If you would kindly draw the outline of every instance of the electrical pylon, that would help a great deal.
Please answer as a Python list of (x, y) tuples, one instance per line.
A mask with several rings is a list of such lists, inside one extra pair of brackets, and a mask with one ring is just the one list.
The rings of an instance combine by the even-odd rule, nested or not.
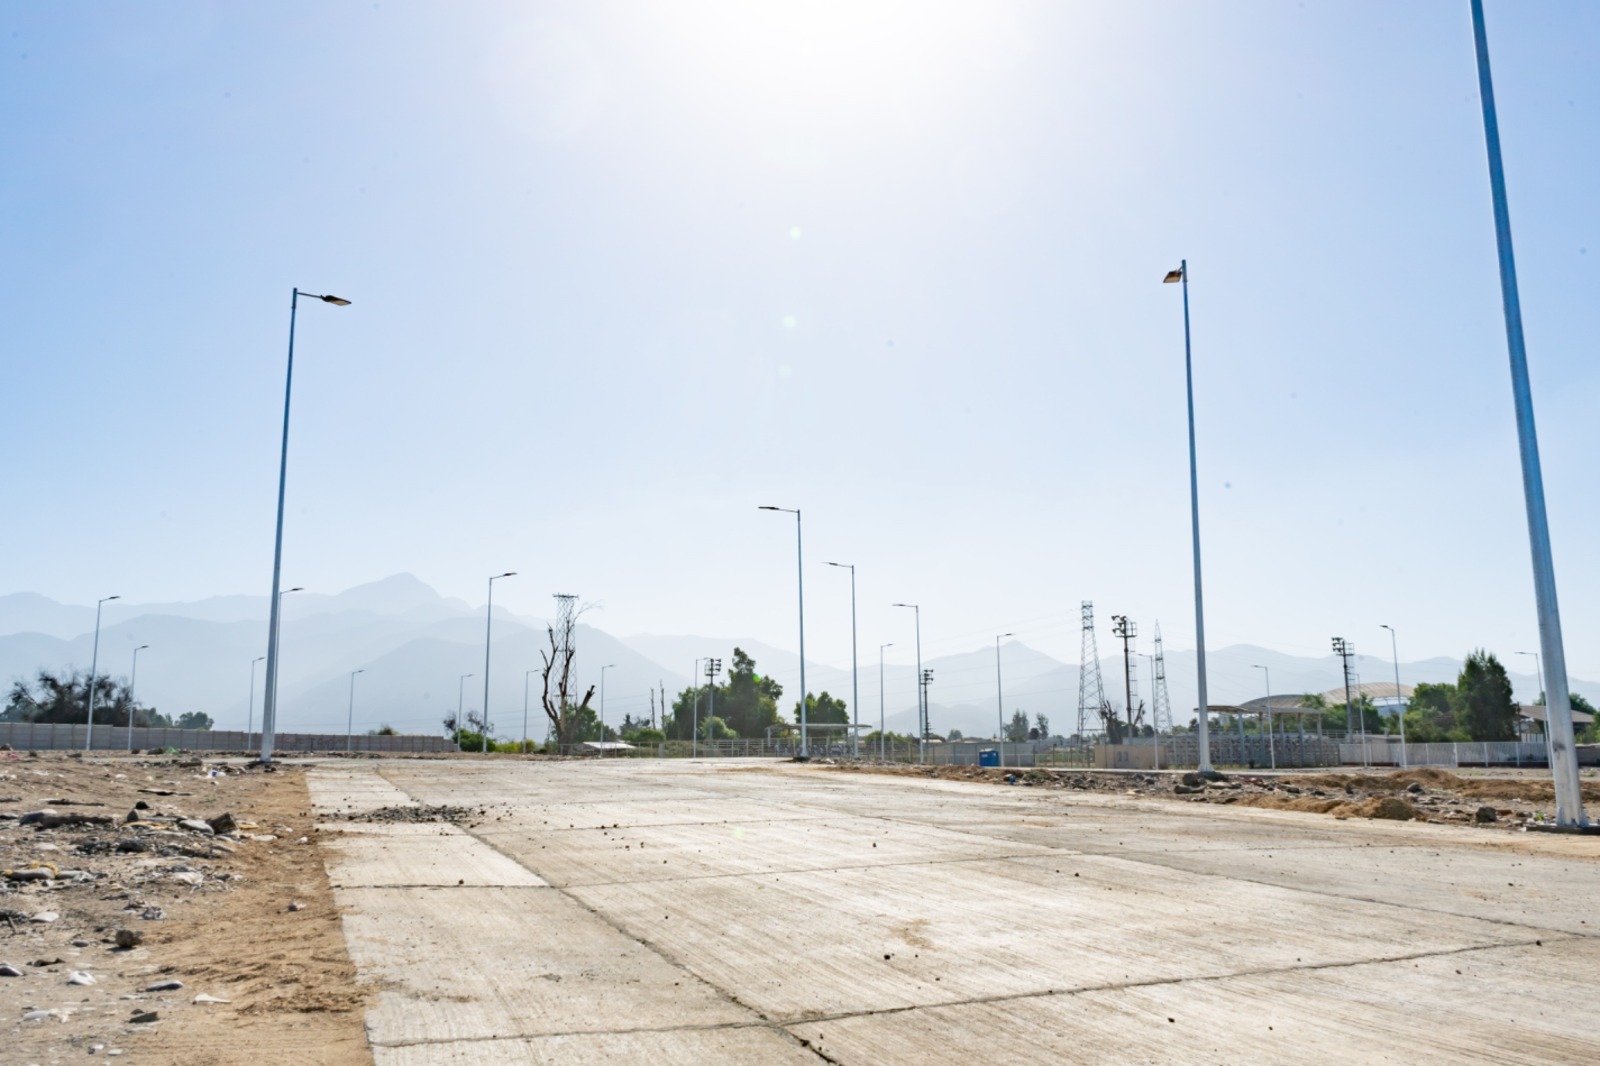
[(1153, 684), (1152, 702), (1154, 727), (1158, 736), (1171, 733), (1172, 727), (1171, 714), (1168, 693), (1161, 632), (1157, 620), (1154, 631)]
[(1092, 601), (1082, 601), (1081, 609), (1082, 625), (1082, 640), (1080, 656), (1080, 685), (1078, 709), (1077, 736), (1086, 739), (1091, 731), (1098, 732), (1102, 722), (1102, 711), (1105, 701), (1094, 626)]

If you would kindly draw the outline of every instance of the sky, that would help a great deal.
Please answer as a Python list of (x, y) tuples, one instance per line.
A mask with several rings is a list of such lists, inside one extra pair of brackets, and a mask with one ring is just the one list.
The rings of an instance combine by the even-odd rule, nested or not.
[[(1535, 649), (1538, 641), (1467, 0), (1268, 2), (686, 3), (51, 4), (0, 9), (0, 94), (9, 104), (0, 187), (0, 291), (8, 401), (0, 445), (14, 515), (0, 534), (0, 592), (35, 591), (65, 602), (189, 600), (269, 590), (291, 287), (350, 298), (349, 308), (302, 301), (297, 329), (284, 552), (284, 583), (332, 592), (402, 571), (477, 605), (496, 572), (495, 603), (537, 617), (561, 591), (595, 605), (586, 620), (614, 634), (718, 634), (797, 648), (795, 520), (759, 504), (803, 509), (807, 657), (845, 666), (851, 650), (849, 573), (825, 562), (855, 563), (860, 657), (912, 658), (916, 602), (924, 657), (986, 646), (1001, 632), (1075, 662), (1081, 600), (1163, 631), (1169, 649), (1194, 647), (1181, 294), (1162, 275), (1189, 260), (1207, 640), (1320, 656), (1336, 634), (1375, 654), (1398, 632), (1402, 659)], [(1592, 269), (1600, 257), (1600, 4), (1487, 2), (1487, 17), (1570, 673), (1600, 676), (1600, 564), (1593, 549), (1600, 316)]]

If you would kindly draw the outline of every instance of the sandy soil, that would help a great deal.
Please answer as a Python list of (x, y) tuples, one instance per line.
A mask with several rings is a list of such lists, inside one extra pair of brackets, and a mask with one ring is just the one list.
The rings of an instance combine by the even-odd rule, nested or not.
[[(0, 977), (0, 1021), (6, 1063), (59, 1063), (84, 1057), (200, 1066), (289, 1062), (341, 1066), (372, 1063), (363, 1025), (365, 996), (349, 958), (314, 837), (303, 770), (285, 764), (271, 774), (188, 757), (98, 757), (0, 752), (0, 913), (0, 960), (23, 972), (21, 977)], [(179, 818), (212, 819), (228, 812), (240, 828), (213, 835), (177, 824)], [(50, 828), (18, 823), (46, 808), (69, 820)], [(138, 946), (118, 948), (119, 929), (138, 935)], [(182, 989), (149, 991), (158, 982), (176, 980)], [(69, 984), (74, 974), (86, 975), (93, 984)], [(229, 1002), (194, 1002), (201, 995)], [(132, 1021), (148, 1011), (155, 1020)]]
[[(1034, 787), (1167, 797), (1180, 801), (1236, 805), (1326, 814), (1341, 818), (1358, 817), (1474, 825), (1489, 829), (1516, 829), (1553, 817), (1553, 787), (1547, 775), (1531, 773), (1468, 777), (1433, 768), (1398, 771), (1247, 773), (1220, 775), (1218, 780), (1203, 782), (1181, 772), (1142, 772), (1053, 769), (1002, 769), (965, 766), (921, 766), (838, 763), (828, 767), (840, 771), (913, 775)], [(1600, 803), (1600, 781), (1589, 779), (1581, 784), (1585, 803)]]

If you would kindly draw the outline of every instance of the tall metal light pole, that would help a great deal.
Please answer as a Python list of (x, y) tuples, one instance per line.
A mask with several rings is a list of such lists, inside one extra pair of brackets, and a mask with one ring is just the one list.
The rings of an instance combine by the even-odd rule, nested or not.
[(893, 646), (893, 642), (879, 645), (880, 662), (880, 761), (886, 761), (885, 706), (884, 677), (884, 661), (883, 652), (886, 647)]
[(831, 562), (826, 565), (849, 569), (851, 578), (852, 655), (853, 709), (852, 717), (854, 724), (852, 743), (853, 758), (859, 758), (859, 712), (860, 706), (857, 649), (856, 602), (856, 568), (854, 564), (844, 564)]
[(1209, 711), (1206, 678), (1206, 657), (1204, 633), (1202, 580), (1193, 386), (1187, 264), (1184, 258), (1177, 270), (1168, 272), (1163, 283), (1182, 283), (1185, 335), (1185, 354), (1190, 470), (1191, 506), (1195, 600), (1199, 713), (1197, 719), (1198, 770), (1203, 773), (1211, 771), (1209, 743)]
[(120, 599), (120, 594), (100, 599), (97, 604), (92, 660), (89, 682), (86, 740), (85, 751), (91, 750), (97, 676), (98, 641), (101, 622), (101, 611), (104, 603)]
[(1470, 0), (1499, 260), (1503, 307), (1511, 374), (1543, 660), (1552, 663), (1546, 690), (1546, 725), (1556, 804), (1556, 824), (1560, 827), (1588, 826), (1579, 783), (1568, 682), (1534, 413), (1526, 356), (1506, 192), (1482, 1)]
[(691, 726), (691, 758), (697, 757), (698, 733), (699, 664), (704, 657), (694, 659), (694, 665), (691, 675), (691, 685), (693, 692), (693, 706)]
[[(267, 685), (276, 692), (276, 675), (281, 665), (281, 654), (275, 659), (269, 659), (269, 671)], [(280, 613), (278, 621), (273, 625), (277, 628), (281, 628), (281, 605), (283, 597), (295, 592), (304, 591), (304, 587), (297, 586), (278, 593), (277, 601), (280, 605)], [(265, 729), (265, 698), (264, 700), (263, 732)], [(269, 651), (271, 642), (271, 635), (269, 631)], [(274, 740), (276, 732), (274, 728)]]
[(475, 676), (475, 674), (468, 673), (460, 676), (458, 684), (458, 705), (457, 730), (458, 734), (467, 727), (462, 717), (464, 709), (464, 681)]
[(1151, 697), (1152, 730), (1154, 742), (1154, 767), (1155, 771), (1160, 771), (1161, 743), (1161, 736), (1159, 730), (1159, 722), (1156, 711), (1155, 694), (1155, 655), (1151, 653), (1134, 653), (1146, 658), (1150, 668), (1150, 685), (1149, 690)]
[(133, 747), (132, 738), (136, 704), (136, 690), (138, 653), (142, 650), (147, 650), (150, 646), (146, 644), (137, 646), (133, 651), (129, 690), (129, 702), (127, 742), (128, 749), (131, 753)]
[(1407, 703), (1401, 692), (1398, 664), (1397, 641), (1396, 632), (1393, 627), (1385, 624), (1379, 626), (1390, 631), (1395, 678), (1395, 697), (1399, 704), (1399, 713), (1400, 733), (1402, 745), (1401, 752), (1401, 763), (1402, 769), (1408, 768), (1408, 755), (1406, 745), (1405, 718)]
[(1014, 636), (1014, 633), (1009, 632), (995, 636), (997, 696), (997, 719), (999, 730), (997, 737), (999, 744), (999, 766), (1004, 767), (1005, 726), (1003, 708), (1003, 692), (1000, 642), (1002, 638)]
[(353, 701), (355, 678), (358, 674), (363, 673), (365, 669), (359, 669), (351, 672), (350, 676), (349, 697), (349, 705), (347, 715), (347, 753), (351, 753), (353, 749)]
[(265, 656), (255, 658), (251, 662), (251, 677), (247, 715), (246, 748), (250, 747), (253, 731), (253, 715), (255, 664), (264, 661)]
[(600, 679), (599, 740), (604, 743), (605, 715), (605, 673), (609, 668), (614, 668), (615, 664), (606, 664), (600, 667)]
[(1547, 759), (1553, 767), (1553, 754), (1550, 749), (1549, 708), (1549, 694), (1545, 687), (1542, 669), (1542, 659), (1538, 652), (1514, 652), (1514, 654), (1534, 657), (1536, 662), (1536, 677), (1539, 688), (1539, 693), (1536, 699), (1541, 698), (1545, 700), (1545, 710), (1546, 720), (1543, 731), (1547, 748)]
[(1272, 697), (1270, 681), (1270, 670), (1266, 665), (1252, 664), (1253, 668), (1258, 668), (1264, 670), (1267, 695), (1267, 711), (1270, 765), (1272, 769), (1276, 770), (1275, 755), (1275, 731), (1273, 727), (1273, 716)]
[(918, 709), (918, 724), (919, 764), (925, 763), (926, 724), (925, 687), (923, 680), (924, 674), (920, 652), (920, 606), (916, 604), (894, 603), (894, 607), (914, 609), (916, 619), (916, 650), (918, 695), (917, 699)]
[[(265, 764), (271, 759), (275, 736), (276, 724), (277, 668), (280, 607), (280, 586), (289, 426), (296, 316), (299, 292), (296, 287), (292, 292), (282, 440), (280, 459), (280, 478), (278, 490), (272, 588), (269, 610), (269, 632), (260, 755), (260, 761)], [(331, 295), (319, 295), (307, 293), (308, 297), (336, 306), (348, 306), (350, 301)]]
[(505, 572), (488, 578), (488, 605), (486, 611), (486, 633), (483, 720), (482, 752), (486, 754), (488, 749), (490, 727), (489, 720), (489, 701), (490, 661), (492, 626), (492, 601), (493, 581), (516, 575), (516, 572)]
[(758, 509), (794, 514), (796, 518), (797, 544), (797, 560), (799, 620), (800, 670), (800, 698), (801, 758), (809, 758), (806, 696), (804, 632), (803, 593), (803, 550), (800, 509), (791, 509), (762, 504)]
[(526, 753), (528, 749), (528, 727), (529, 705), (529, 686), (531, 675), (538, 670), (527, 670), (525, 675), (524, 712), (522, 734), (522, 752)]

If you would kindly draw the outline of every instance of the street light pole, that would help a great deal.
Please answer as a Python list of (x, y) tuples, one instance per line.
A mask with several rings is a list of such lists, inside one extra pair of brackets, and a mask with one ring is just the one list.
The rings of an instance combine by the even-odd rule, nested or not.
[[(276, 660), (269, 660), (270, 671), (268, 684), (276, 691), (276, 675), (281, 665), (281, 653)], [(284, 597), (294, 592), (303, 591), (304, 587), (298, 586), (279, 592), (277, 598), (280, 605), (280, 613), (277, 627), (281, 628), (281, 604)], [(265, 697), (264, 699), (263, 732), (265, 729)], [(271, 641), (269, 633), (269, 651)], [(276, 731), (274, 728), (274, 740)]]
[(893, 646), (893, 642), (879, 645), (880, 660), (880, 761), (886, 761), (885, 708), (884, 671), (884, 661), (883, 652), (886, 647)]
[(856, 568), (854, 564), (827, 563), (827, 565), (849, 569), (851, 578), (852, 655), (853, 715), (854, 725), (852, 743), (853, 758), (859, 758), (859, 712), (860, 708), (857, 652), (856, 597)]
[[(280, 609), (280, 587), (288, 444), (295, 330), (299, 290), (295, 288), (292, 293), (282, 439), (280, 458), (280, 478), (278, 490), (272, 587), (269, 608), (269, 632), (260, 755), (260, 761), (265, 764), (271, 760), (276, 728), (277, 669)], [(308, 297), (336, 306), (348, 306), (350, 301), (331, 295), (318, 295), (307, 293)]]
[(807, 723), (804, 634), (803, 589), (803, 548), (800, 509), (791, 509), (767, 505), (758, 509), (794, 514), (796, 518), (797, 546), (797, 573), (800, 661), (800, 689), (799, 714), (801, 733), (801, 758), (809, 758), (808, 730)]
[(604, 743), (605, 715), (605, 673), (608, 669), (613, 668), (616, 664), (606, 664), (600, 667), (600, 681), (599, 740)]
[(466, 724), (463, 720), (462, 716), (464, 711), (464, 681), (476, 675), (469, 673), (460, 676), (458, 684), (458, 701), (457, 730), (458, 734), (466, 728)]
[(1154, 653), (1135, 653), (1147, 659), (1150, 670), (1150, 685), (1149, 690), (1151, 697), (1152, 730), (1154, 742), (1154, 769), (1159, 772), (1161, 768), (1160, 760), (1161, 752), (1161, 738), (1156, 711), (1155, 696), (1155, 688)]
[(1535, 652), (1515, 652), (1515, 654), (1534, 657), (1536, 661), (1536, 677), (1539, 688), (1538, 699), (1544, 699), (1546, 721), (1544, 722), (1543, 734), (1546, 740), (1547, 752), (1547, 759), (1553, 767), (1553, 754), (1550, 750), (1549, 707), (1549, 694), (1545, 688), (1541, 656)]
[(699, 665), (704, 657), (694, 659), (694, 665), (691, 675), (691, 685), (693, 692), (693, 706), (691, 728), (691, 758), (697, 758), (698, 732)]
[(358, 669), (350, 673), (349, 704), (347, 715), (347, 754), (353, 752), (353, 700), (355, 680), (356, 675), (363, 673), (365, 669)]
[(894, 607), (914, 609), (916, 621), (916, 654), (918, 695), (917, 699), (918, 713), (918, 740), (919, 764), (925, 763), (926, 721), (925, 692), (924, 676), (920, 651), (920, 605), (895, 602)]
[(1393, 627), (1385, 624), (1379, 626), (1390, 631), (1395, 677), (1395, 697), (1399, 704), (1399, 713), (1400, 733), (1402, 745), (1401, 752), (1401, 763), (1402, 769), (1408, 768), (1408, 758), (1405, 728), (1405, 716), (1407, 708), (1407, 703), (1401, 693), (1398, 664), (1397, 641), (1396, 632)]
[(1270, 764), (1272, 769), (1276, 770), (1275, 753), (1275, 738), (1273, 724), (1273, 717), (1272, 698), (1270, 680), (1270, 669), (1264, 665), (1253, 664), (1253, 668), (1258, 668), (1264, 670), (1267, 695), (1267, 712)]
[(102, 598), (97, 602), (92, 661), (88, 687), (87, 725), (85, 751), (91, 750), (95, 702), (98, 648), (98, 643), (101, 621), (101, 611), (104, 603), (122, 598), (119, 595)]
[(1542, 653), (1551, 666), (1546, 693), (1546, 726), (1556, 805), (1556, 825), (1563, 827), (1588, 826), (1579, 783), (1568, 682), (1533, 405), (1525, 349), (1508, 208), (1482, 1), (1471, 0), (1471, 5), (1501, 281), (1503, 309), (1509, 355)]
[(129, 690), (129, 701), (127, 742), (128, 750), (132, 751), (133, 745), (132, 741), (136, 702), (137, 661), (139, 651), (148, 649), (150, 645), (140, 645), (133, 650), (133, 654)]
[(484, 681), (482, 753), (486, 754), (488, 750), (490, 728), (489, 723), (489, 694), (492, 621), (492, 600), (493, 582), (498, 579), (515, 576), (517, 572), (506, 572), (488, 578), (488, 604), (486, 612), (485, 677)]
[(251, 676), (247, 717), (246, 743), (244, 747), (249, 748), (251, 744), (251, 736), (254, 732), (253, 725), (254, 684), (255, 672), (255, 664), (264, 661), (265, 656), (255, 658), (251, 662)]
[(999, 744), (999, 765), (1004, 768), (1004, 746), (1006, 738), (1003, 708), (1003, 692), (1000, 642), (1003, 637), (1012, 637), (1014, 633), (1008, 633), (997, 635), (995, 639), (997, 694), (997, 719), (999, 730), (997, 737)]
[(1203, 773), (1211, 771), (1209, 743), (1209, 714), (1206, 675), (1206, 658), (1204, 633), (1202, 579), (1192, 365), (1187, 263), (1184, 258), (1178, 270), (1169, 272), (1164, 279), (1165, 283), (1182, 282), (1185, 335), (1185, 355), (1190, 471), (1192, 533), (1195, 600), (1199, 713), (1197, 717), (1198, 770)]

